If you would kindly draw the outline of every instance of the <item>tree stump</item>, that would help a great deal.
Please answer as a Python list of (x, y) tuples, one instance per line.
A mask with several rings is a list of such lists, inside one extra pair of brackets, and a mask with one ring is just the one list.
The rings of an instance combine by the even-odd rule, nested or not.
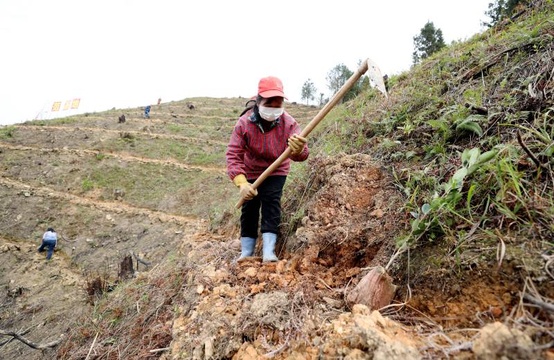
[(372, 270), (362, 278), (355, 288), (348, 294), (347, 301), (350, 305), (359, 304), (365, 305), (371, 310), (378, 310), (383, 307), (389, 305), (393, 298), (396, 290), (396, 285), (392, 285), (392, 278), (388, 275), (383, 267), (379, 266)]
[(126, 255), (120, 264), (120, 270), (118, 276), (120, 280), (124, 280), (129, 278), (133, 276), (134, 274), (132, 255)]

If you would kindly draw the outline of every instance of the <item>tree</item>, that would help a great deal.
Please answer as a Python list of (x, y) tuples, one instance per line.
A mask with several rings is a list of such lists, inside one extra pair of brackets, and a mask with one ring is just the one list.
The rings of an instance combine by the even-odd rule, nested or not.
[[(328, 82), (328, 87), (333, 95), (337, 93), (341, 88), (354, 73), (346, 65), (342, 64), (338, 64), (329, 72), (326, 78)], [(361, 91), (362, 87), (362, 83), (364, 79), (362, 77), (344, 96), (342, 101), (347, 101), (352, 99), (358, 95)]]
[(324, 93), (320, 93), (319, 101), (319, 105), (322, 106), (325, 104), (329, 101), (329, 99), (325, 99), (324, 97)]
[(301, 99), (306, 100), (306, 104), (307, 106), (310, 100), (314, 100), (317, 90), (314, 84), (311, 80), (312, 79), (308, 79), (304, 84), (302, 87), (301, 94)]
[(497, 0), (493, 3), (489, 3), (488, 10), (484, 13), (492, 20), (489, 22), (483, 22), (484, 26), (491, 27), (495, 25), (503, 19), (512, 15), (515, 9), (519, 4), (525, 2), (521, 0)]
[(328, 87), (332, 94), (333, 95), (337, 93), (340, 89), (346, 82), (353, 73), (349, 68), (345, 65), (341, 63), (335, 66), (328, 74), (326, 78), (328, 82)]
[(443, 48), (445, 45), (441, 29), (435, 29), (433, 22), (427, 22), (421, 30), (419, 35), (413, 38), (414, 42), (413, 63), (416, 64), (420, 62), (421, 60), (426, 58)]

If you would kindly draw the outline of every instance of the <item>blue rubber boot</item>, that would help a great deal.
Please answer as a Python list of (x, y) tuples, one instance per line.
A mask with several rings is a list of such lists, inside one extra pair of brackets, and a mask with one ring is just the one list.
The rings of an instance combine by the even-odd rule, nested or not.
[(275, 262), (279, 260), (275, 254), (275, 247), (277, 238), (277, 234), (273, 233), (264, 233), (262, 234), (263, 246), (263, 262)]
[(241, 254), (238, 260), (240, 260), (244, 258), (253, 256), (255, 248), (256, 240), (255, 238), (247, 237), (241, 237)]

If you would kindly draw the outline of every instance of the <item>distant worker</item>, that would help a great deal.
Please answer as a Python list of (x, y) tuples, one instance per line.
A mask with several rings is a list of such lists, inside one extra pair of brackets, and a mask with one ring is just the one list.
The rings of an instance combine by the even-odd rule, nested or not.
[(386, 73), (383, 77), (383, 81), (385, 88), (385, 89), (388, 93), (389, 90), (389, 87), (388, 82), (389, 78), (387, 74)]
[(43, 252), (45, 247), (48, 249), (46, 259), (49, 260), (51, 259), (52, 255), (57, 244), (57, 234), (54, 230), (53, 228), (48, 228), (46, 232), (44, 233), (42, 238), (42, 242), (39, 248), (38, 247), (38, 252)]
[(144, 118), (150, 118), (150, 117), (149, 113), (150, 115), (151, 106), (149, 105), (145, 107), (144, 112)]
[(157, 103), (158, 107), (161, 103), (162, 99), (160, 98), (159, 98)]
[(119, 115), (118, 122), (119, 123), (125, 123), (126, 119), (124, 114), (123, 113), (120, 117)]

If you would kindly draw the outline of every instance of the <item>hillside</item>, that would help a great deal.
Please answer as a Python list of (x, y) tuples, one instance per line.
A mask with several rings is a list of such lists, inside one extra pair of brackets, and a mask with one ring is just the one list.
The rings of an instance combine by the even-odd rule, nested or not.
[[(0, 330), (13, 332), (0, 337), (0, 358), (13, 359), (448, 359), (554, 359), (554, 43), (554, 4), (541, 0), (517, 16), (465, 42), (452, 44), (407, 72), (390, 78), (388, 99), (372, 88), (334, 109), (308, 139), (312, 154), (307, 162), (294, 164), (286, 185), (278, 263), (262, 264), (259, 257), (239, 263), (237, 192), (225, 174), (224, 151), (232, 128), (247, 99), (195, 98), (153, 106), (150, 119), (142, 119), (142, 109), (122, 109), (0, 128), (0, 285)], [(352, 300), (353, 290), (378, 269), (375, 284), (395, 283), (392, 300), (373, 309)], [(63, 236), (51, 263), (35, 251), (40, 237), (49, 225)], [(320, 109), (289, 103), (286, 110), (305, 126)], [(45, 348), (37, 350), (14, 338), (14, 334)], [(116, 120), (125, 113), (125, 124)]]

